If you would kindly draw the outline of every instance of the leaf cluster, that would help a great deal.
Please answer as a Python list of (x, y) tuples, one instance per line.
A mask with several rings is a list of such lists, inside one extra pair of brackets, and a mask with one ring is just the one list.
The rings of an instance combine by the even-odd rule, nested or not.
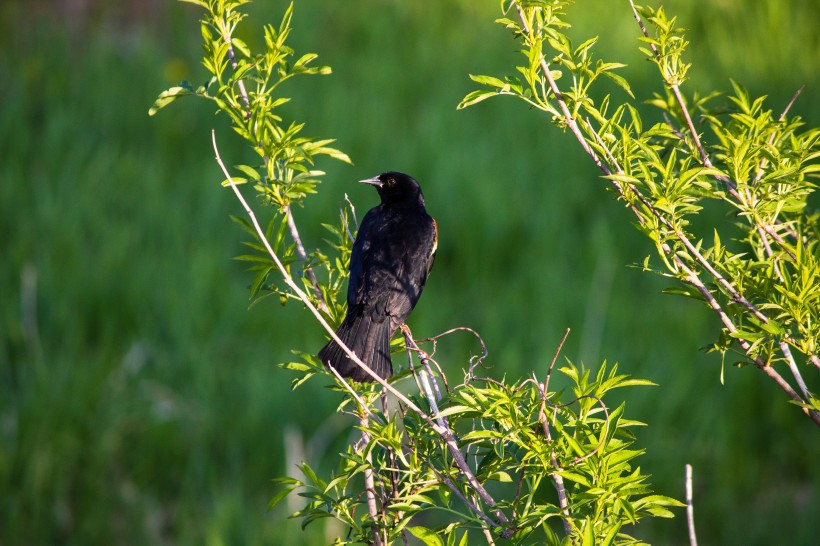
[[(292, 29), (293, 3), (288, 6), (278, 26), (267, 24), (263, 26), (263, 49), (256, 54), (234, 32), (247, 15), (239, 9), (251, 0), (180, 0), (198, 6), (204, 10), (200, 25), (204, 55), (202, 64), (210, 76), (207, 82), (195, 89), (186, 81), (161, 93), (149, 111), (152, 115), (178, 98), (190, 95), (212, 101), (219, 113), (227, 115), (235, 132), (243, 138), (260, 159), (253, 165), (237, 164), (231, 179), (234, 184), (252, 184), (264, 204), (273, 205), (275, 212), (266, 229), (266, 237), (290, 272), (293, 265), (301, 266), (303, 284), (331, 321), (336, 322), (341, 311), (337, 302), (346, 273), (346, 262), (350, 247), (349, 210), (340, 210), (341, 225), (325, 225), (331, 234), (330, 251), (339, 255), (332, 259), (318, 249), (309, 254), (302, 248), (290, 209), (315, 191), (324, 172), (314, 168), (315, 158), (323, 156), (350, 163), (349, 156), (331, 146), (333, 139), (315, 139), (302, 136), (303, 123), (284, 121), (279, 108), (291, 100), (282, 94), (281, 84), (295, 76), (331, 74), (330, 67), (312, 65), (317, 57), (316, 53), (307, 53), (295, 58), (295, 51), (286, 43)], [(245, 220), (234, 218), (256, 240), (243, 243), (253, 252), (236, 258), (249, 264), (254, 276), (250, 289), (252, 299), (274, 295), (283, 303), (296, 298), (293, 292), (270, 279), (275, 265), (250, 224)], [(320, 280), (316, 275), (317, 270), (323, 274)]]
[[(658, 68), (665, 91), (644, 100), (658, 112), (654, 122), (644, 120), (627, 80), (616, 72), (624, 64), (601, 60), (592, 53), (597, 37), (575, 46), (565, 32), (568, 24), (562, 16), (566, 1), (502, 2), (503, 18), (498, 20), (522, 45), (522, 61), (513, 77), (470, 76), (484, 87), (467, 95), (460, 104), (461, 109), (496, 95), (510, 95), (545, 113), (560, 129), (569, 129), (637, 220), (636, 227), (650, 239), (654, 248), (641, 267), (677, 281), (668, 291), (697, 299), (716, 314), (722, 324), (719, 336), (707, 349), (736, 356), (738, 364), (753, 364), (775, 381), (820, 426), (819, 402), (803, 380), (800, 363), (819, 373), (818, 341), (820, 334), (820, 255), (816, 212), (807, 210), (807, 200), (814, 191), (820, 164), (820, 129), (805, 127), (800, 117), (788, 117), (788, 106), (780, 117), (765, 106), (765, 97), (750, 97), (744, 87), (732, 81), (732, 93), (685, 96), (681, 89), (691, 65), (683, 60), (687, 43), (683, 29), (660, 8), (632, 6), (641, 31), (639, 48)], [(601, 75), (623, 91), (596, 99), (595, 92), (601, 89)], [(715, 223), (702, 210), (710, 203), (723, 210), (728, 220)], [(783, 366), (794, 380), (791, 385), (776, 369)]]
[[(304, 479), (280, 478), (281, 492), (271, 501), (272, 508), (293, 490), (307, 499), (307, 506), (290, 517), (301, 518), (303, 527), (322, 518), (333, 518), (344, 524), (348, 534), (336, 544), (370, 542), (374, 527), (382, 534), (384, 543), (391, 543), (407, 531), (429, 545), (466, 544), (469, 537), (483, 531), (515, 543), (564, 544), (633, 544), (637, 542), (622, 529), (648, 516), (673, 517), (669, 508), (682, 505), (671, 498), (651, 494), (645, 476), (634, 461), (643, 451), (634, 447), (635, 439), (632, 429), (643, 424), (624, 417), (624, 404), (610, 410), (604, 401), (614, 389), (651, 383), (617, 374), (617, 366), (602, 365), (595, 375), (570, 363), (559, 370), (572, 385), (565, 392), (545, 392), (545, 385), (532, 378), (509, 384), (478, 378), (458, 386), (440, 401), (439, 410), (433, 417), (459, 433), (458, 445), (476, 478), (486, 489), (499, 492), (503, 500), (492, 506), (485, 505), (455, 461), (442, 437), (433, 431), (419, 415), (401, 406), (390, 414), (372, 412), (362, 430), (368, 443), (347, 448), (337, 472), (328, 479), (321, 478), (306, 462), (300, 466)], [(379, 508), (377, 522), (369, 516), (362, 484), (364, 472), (373, 469)], [(562, 508), (552, 486), (556, 476), (568, 482), (566, 508)], [(365, 393), (367, 405), (372, 408), (379, 392), (372, 389)], [(570, 532), (562, 538), (554, 529), (563, 519)], [(513, 517), (503, 525), (493, 513), (499, 510)], [(410, 397), (418, 405), (429, 407), (423, 398)], [(347, 397), (341, 407), (353, 404)]]

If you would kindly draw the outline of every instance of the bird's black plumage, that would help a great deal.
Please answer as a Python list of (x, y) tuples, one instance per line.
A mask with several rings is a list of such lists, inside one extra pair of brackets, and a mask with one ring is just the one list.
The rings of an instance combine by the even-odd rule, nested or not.
[[(382, 203), (367, 212), (362, 221), (352, 249), (347, 297), (347, 315), (335, 334), (372, 370), (385, 380), (393, 374), (390, 356), (390, 341), (394, 333), (404, 322), (420, 298), (433, 263), (437, 244), (437, 227), (433, 218), (427, 214), (424, 199), (418, 182), (408, 175), (397, 172), (385, 172), (377, 177), (361, 181), (376, 187)], [(326, 366), (331, 365), (343, 376), (360, 382), (373, 381), (372, 377), (353, 362), (337, 343), (331, 340), (319, 352), (318, 357)]]

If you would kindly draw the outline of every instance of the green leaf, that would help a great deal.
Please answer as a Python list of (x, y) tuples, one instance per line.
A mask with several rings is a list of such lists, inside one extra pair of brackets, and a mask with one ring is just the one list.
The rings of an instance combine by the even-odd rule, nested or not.
[(273, 509), (294, 490), (299, 486), (300, 482), (296, 482), (296, 484), (284, 488), (273, 496), (269, 502), (267, 508), (269, 511)]
[(236, 165), (235, 167), (239, 170), (246, 174), (250, 179), (254, 181), (258, 181), (261, 179), (261, 175), (259, 174), (258, 170), (254, 168), (247, 165)]
[(232, 176), (230, 179), (225, 179), (220, 182), (222, 187), (230, 187), (232, 181), (234, 185), (239, 185), (247, 183), (247, 179), (243, 177), (236, 177)]
[(155, 101), (153, 105), (149, 110), (149, 115), (151, 116), (155, 115), (158, 111), (172, 102), (179, 97), (193, 94), (193, 92), (188, 88), (181, 86), (170, 87), (168, 90), (162, 92)]
[(501, 88), (507, 87), (509, 84), (497, 78), (491, 76), (483, 75), (476, 75), (470, 74), (469, 77), (474, 81), (480, 84), (487, 85), (492, 87)]
[(429, 546), (445, 546), (444, 543), (436, 533), (430, 529), (420, 526), (408, 526), (407, 530), (426, 545)]
[(631, 98), (635, 98), (630, 86), (627, 80), (623, 77), (616, 73), (608, 71), (604, 71), (603, 75), (611, 80), (628, 94)]
[(442, 418), (461, 413), (474, 412), (474, 408), (464, 405), (454, 405), (446, 408), (433, 417), (436, 418)]
[(482, 90), (478, 90), (470, 93), (466, 95), (458, 105), (456, 109), (463, 109), (469, 106), (476, 104), (485, 100), (491, 97), (498, 95), (498, 93), (494, 91)]

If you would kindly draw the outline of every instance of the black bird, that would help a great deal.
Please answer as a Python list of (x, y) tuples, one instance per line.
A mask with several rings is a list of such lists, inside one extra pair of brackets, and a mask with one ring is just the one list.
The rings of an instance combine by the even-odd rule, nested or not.
[[(404, 322), (420, 298), (433, 263), (437, 245), (437, 226), (435, 220), (427, 214), (421, 189), (417, 181), (405, 174), (397, 172), (386, 172), (376, 177), (360, 181), (375, 187), (381, 199), (381, 204), (368, 211), (362, 221), (352, 249), (347, 297), (347, 314), (336, 334), (367, 366), (384, 380), (393, 374), (390, 356), (390, 341), (396, 331)], [(372, 377), (353, 361), (334, 340), (330, 340), (317, 355), (326, 366), (332, 366), (343, 376), (359, 382), (373, 381)]]

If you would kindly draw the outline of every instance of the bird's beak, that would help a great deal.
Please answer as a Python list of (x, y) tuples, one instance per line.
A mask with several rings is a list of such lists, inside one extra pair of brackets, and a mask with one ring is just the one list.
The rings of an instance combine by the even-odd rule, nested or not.
[(383, 182), (380, 180), (378, 176), (372, 178), (361, 180), (358, 182), (371, 185), (380, 188), (383, 186)]

